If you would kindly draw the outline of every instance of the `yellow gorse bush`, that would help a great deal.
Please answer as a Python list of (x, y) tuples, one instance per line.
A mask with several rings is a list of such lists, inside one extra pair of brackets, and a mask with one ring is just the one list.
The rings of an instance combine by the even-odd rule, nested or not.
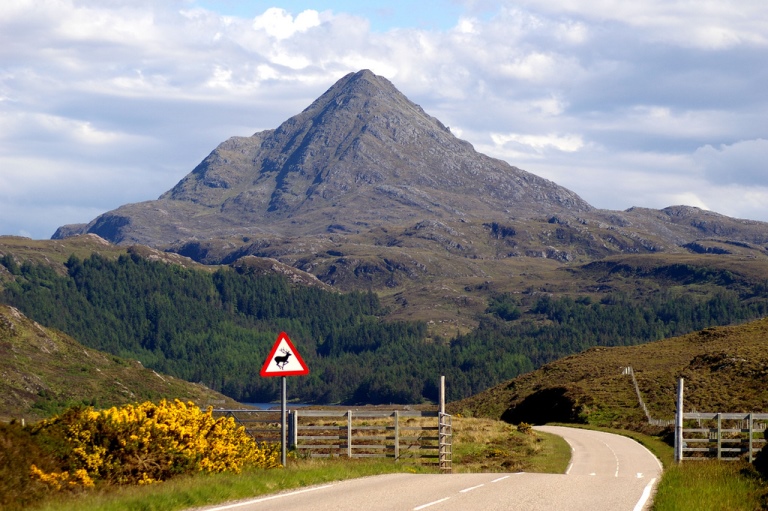
[(192, 403), (162, 401), (158, 404), (147, 402), (97, 411), (92, 408), (75, 408), (37, 425), (37, 432), (54, 440), (49, 443), (55, 445), (58, 440), (65, 471), (46, 474), (33, 465), (32, 476), (55, 489), (93, 486), (95, 481), (104, 481), (115, 484), (147, 484), (168, 479), (174, 475), (196, 471), (215, 472), (232, 471), (238, 473), (246, 466), (269, 468), (279, 467), (279, 446), (271, 444), (258, 444), (231, 418), (214, 418), (211, 410), (203, 411)]

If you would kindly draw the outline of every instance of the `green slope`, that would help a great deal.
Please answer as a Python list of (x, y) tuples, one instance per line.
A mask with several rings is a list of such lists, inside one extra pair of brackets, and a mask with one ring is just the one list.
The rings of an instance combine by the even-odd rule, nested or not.
[(233, 401), (205, 387), (155, 372), (142, 366), (139, 362), (122, 358), (85, 347), (70, 337), (54, 330), (46, 328), (29, 319), (12, 307), (0, 304), (0, 420), (7, 421), (13, 419), (35, 420), (52, 414), (69, 405), (87, 404), (102, 408), (125, 403), (166, 398), (192, 401), (203, 407), (210, 405), (218, 406), (233, 405)]
[(768, 374), (768, 317), (741, 325), (709, 328), (682, 336), (632, 347), (594, 348), (549, 364), (533, 372), (503, 383), (468, 399), (450, 404), (452, 412), (500, 418), (514, 422), (544, 422), (549, 421), (586, 422), (594, 425), (644, 429), (645, 417), (639, 405), (629, 376), (623, 373), (623, 367), (632, 366), (643, 398), (653, 418), (670, 419), (674, 417), (677, 380), (682, 377), (685, 382), (685, 409), (706, 412), (763, 412), (768, 410), (768, 389), (765, 384)]

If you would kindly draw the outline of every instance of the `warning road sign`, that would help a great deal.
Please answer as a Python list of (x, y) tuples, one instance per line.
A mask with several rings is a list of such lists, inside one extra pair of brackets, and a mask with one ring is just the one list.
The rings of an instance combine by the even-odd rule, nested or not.
[(276, 341), (262, 367), (260, 373), (261, 377), (284, 376), (292, 376), (305, 375), (309, 374), (309, 369), (285, 332), (281, 332), (278, 336)]

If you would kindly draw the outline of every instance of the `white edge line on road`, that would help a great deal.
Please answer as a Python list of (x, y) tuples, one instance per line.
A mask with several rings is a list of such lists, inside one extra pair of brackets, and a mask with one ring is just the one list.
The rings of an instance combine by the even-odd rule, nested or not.
[(572, 445), (570, 441), (562, 436), (560, 437), (564, 439), (565, 439), (570, 449), (570, 460), (565, 472), (565, 475), (569, 475), (569, 473), (573, 466), (573, 459), (575, 451), (574, 445)]
[(634, 507), (633, 511), (641, 511), (644, 507), (651, 495), (652, 488), (657, 478), (653, 478), (646, 486), (642, 494), (640, 499)]
[(661, 472), (662, 470), (663, 472), (663, 465), (656, 455), (651, 452), (646, 446), (637, 442), (638, 444), (654, 458)]
[(473, 490), (481, 487), (485, 485), (483, 484), (479, 484), (479, 485), (463, 489), (458, 492), (461, 493), (466, 493)]
[(325, 485), (316, 487), (308, 488), (288, 493), (283, 493), (267, 497), (264, 497), (222, 506), (211, 508), (206, 508), (206, 511), (220, 511), (257, 503), (304, 493), (332, 487), (335, 484)]
[(506, 479), (510, 477), (508, 474), (507, 476), (505, 476), (495, 479), (490, 482), (494, 483), (499, 482)]
[(413, 508), (413, 511), (419, 511), (426, 508), (448, 500), (451, 497), (447, 497), (442, 499), (438, 500), (422, 505)]

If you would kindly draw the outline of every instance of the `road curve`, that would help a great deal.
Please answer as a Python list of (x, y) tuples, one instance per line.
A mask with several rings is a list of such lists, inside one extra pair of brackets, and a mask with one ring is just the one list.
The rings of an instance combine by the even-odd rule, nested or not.
[(559, 510), (568, 511), (639, 511), (650, 507), (650, 495), (661, 473), (661, 464), (650, 452), (638, 443), (625, 437), (595, 431), (561, 427), (543, 426), (535, 429), (563, 436), (572, 448), (572, 459), (566, 474), (513, 473), (509, 474), (389, 474), (326, 484), (205, 508), (209, 511), (338, 511), (354, 510), (465, 511), (471, 510), (494, 511), (508, 510), (541, 511)]

